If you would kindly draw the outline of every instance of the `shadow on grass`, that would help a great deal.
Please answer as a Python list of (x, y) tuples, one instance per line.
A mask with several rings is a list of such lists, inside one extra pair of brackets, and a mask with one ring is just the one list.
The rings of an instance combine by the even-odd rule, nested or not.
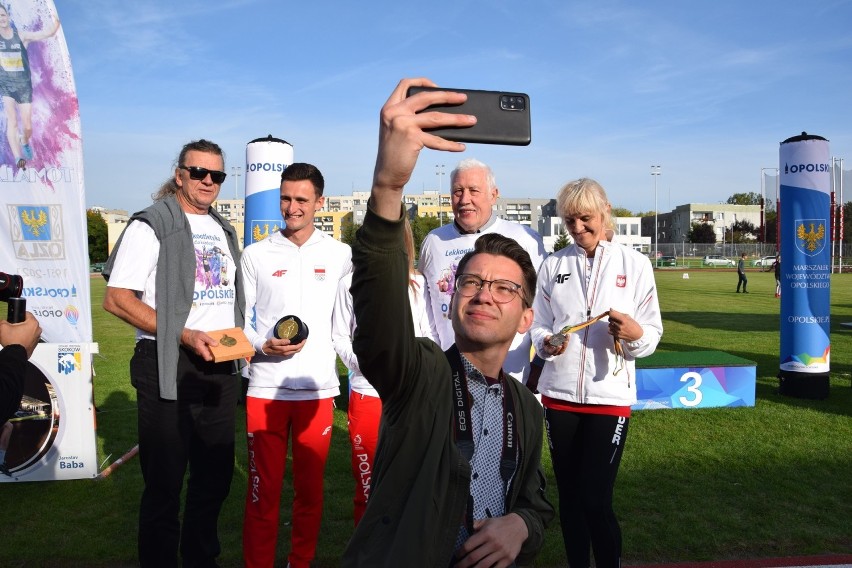
[(780, 314), (740, 313), (733, 313), (702, 311), (673, 311), (667, 310), (663, 315), (665, 319), (704, 330), (714, 330), (725, 333), (735, 330), (739, 332), (765, 332), (780, 331)]

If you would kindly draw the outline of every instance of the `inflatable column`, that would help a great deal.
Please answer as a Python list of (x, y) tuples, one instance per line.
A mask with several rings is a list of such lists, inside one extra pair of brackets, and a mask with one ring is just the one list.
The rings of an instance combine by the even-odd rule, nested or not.
[(284, 169), (293, 162), (293, 146), (287, 142), (270, 136), (256, 139), (248, 143), (246, 148), (245, 209), (245, 221), (244, 246), (260, 241), (284, 226), (280, 211), (280, 193), (281, 175)]
[(824, 138), (803, 133), (799, 136), (789, 138), (780, 144), (780, 191), (781, 295), (779, 392), (784, 395), (815, 399), (827, 398), (829, 391), (830, 349), (830, 248), (828, 244), (830, 233), (830, 158), (828, 141)]

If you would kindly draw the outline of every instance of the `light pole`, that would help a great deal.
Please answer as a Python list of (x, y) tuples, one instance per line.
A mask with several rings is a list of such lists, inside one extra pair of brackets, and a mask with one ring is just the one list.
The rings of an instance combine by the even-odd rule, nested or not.
[(436, 175), (438, 176), (439, 182), (438, 206), (438, 210), (439, 224), (443, 226), (442, 203), (442, 180), (445, 173), (444, 169), (445, 165), (441, 164), (436, 166)]
[(734, 245), (734, 229), (737, 221), (737, 217), (736, 214), (733, 214), (733, 221), (731, 225), (731, 247), (730, 252), (731, 256), (736, 257), (736, 253)]
[(837, 161), (839, 168), (837, 173), (837, 177), (839, 184), (839, 201), (841, 204), (839, 219), (839, 256), (840, 260), (839, 265), (839, 272), (843, 273), (843, 247), (844, 225), (844, 214), (843, 207), (845, 202), (843, 200), (843, 165), (844, 159), (840, 157)]
[(832, 157), (832, 170), (831, 174), (832, 184), (832, 189), (836, 193), (838, 206), (836, 212), (836, 219), (831, 219), (831, 225), (837, 229), (835, 233), (837, 243), (838, 273), (843, 273), (843, 245), (844, 223), (843, 181), (843, 158)]
[(657, 177), (661, 175), (661, 165), (651, 165), (651, 172), (654, 182), (654, 210), (655, 214), (654, 237), (654, 262), (656, 265), (656, 261), (658, 253), (658, 229), (657, 192)]
[(238, 199), (238, 180), (241, 174), (241, 166), (232, 166), (232, 175), (234, 176), (235, 186), (235, 199)]
[[(776, 178), (778, 174), (778, 168), (765, 167), (767, 168), (761, 168), (761, 243), (765, 244), (766, 239), (765, 216), (765, 171), (772, 171), (776, 172)], [(776, 210), (776, 219), (779, 212)], [(776, 241), (779, 239), (776, 233)]]

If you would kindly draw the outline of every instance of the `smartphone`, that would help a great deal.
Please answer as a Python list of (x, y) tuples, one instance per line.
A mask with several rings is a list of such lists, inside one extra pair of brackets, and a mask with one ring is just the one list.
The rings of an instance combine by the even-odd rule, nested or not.
[(408, 89), (407, 97), (423, 91), (440, 91), (459, 92), (467, 94), (467, 99), (462, 105), (433, 105), (419, 112), (424, 112), (438, 110), (446, 113), (475, 115), (478, 121), (473, 127), (428, 129), (427, 131), (451, 141), (477, 143), (526, 146), (531, 143), (530, 104), (528, 95), (521, 93), (450, 88), (412, 87)]

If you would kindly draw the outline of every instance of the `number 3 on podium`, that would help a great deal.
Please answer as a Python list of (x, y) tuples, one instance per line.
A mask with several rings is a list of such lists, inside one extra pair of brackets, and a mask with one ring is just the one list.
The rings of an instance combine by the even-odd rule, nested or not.
[(685, 383), (694, 379), (694, 383), (686, 387), (687, 392), (692, 394), (694, 398), (689, 398), (686, 396), (679, 397), (679, 402), (685, 407), (692, 407), (697, 406), (701, 403), (703, 396), (700, 387), (702, 383), (702, 378), (700, 374), (694, 371), (690, 371), (681, 376), (680, 381)]

